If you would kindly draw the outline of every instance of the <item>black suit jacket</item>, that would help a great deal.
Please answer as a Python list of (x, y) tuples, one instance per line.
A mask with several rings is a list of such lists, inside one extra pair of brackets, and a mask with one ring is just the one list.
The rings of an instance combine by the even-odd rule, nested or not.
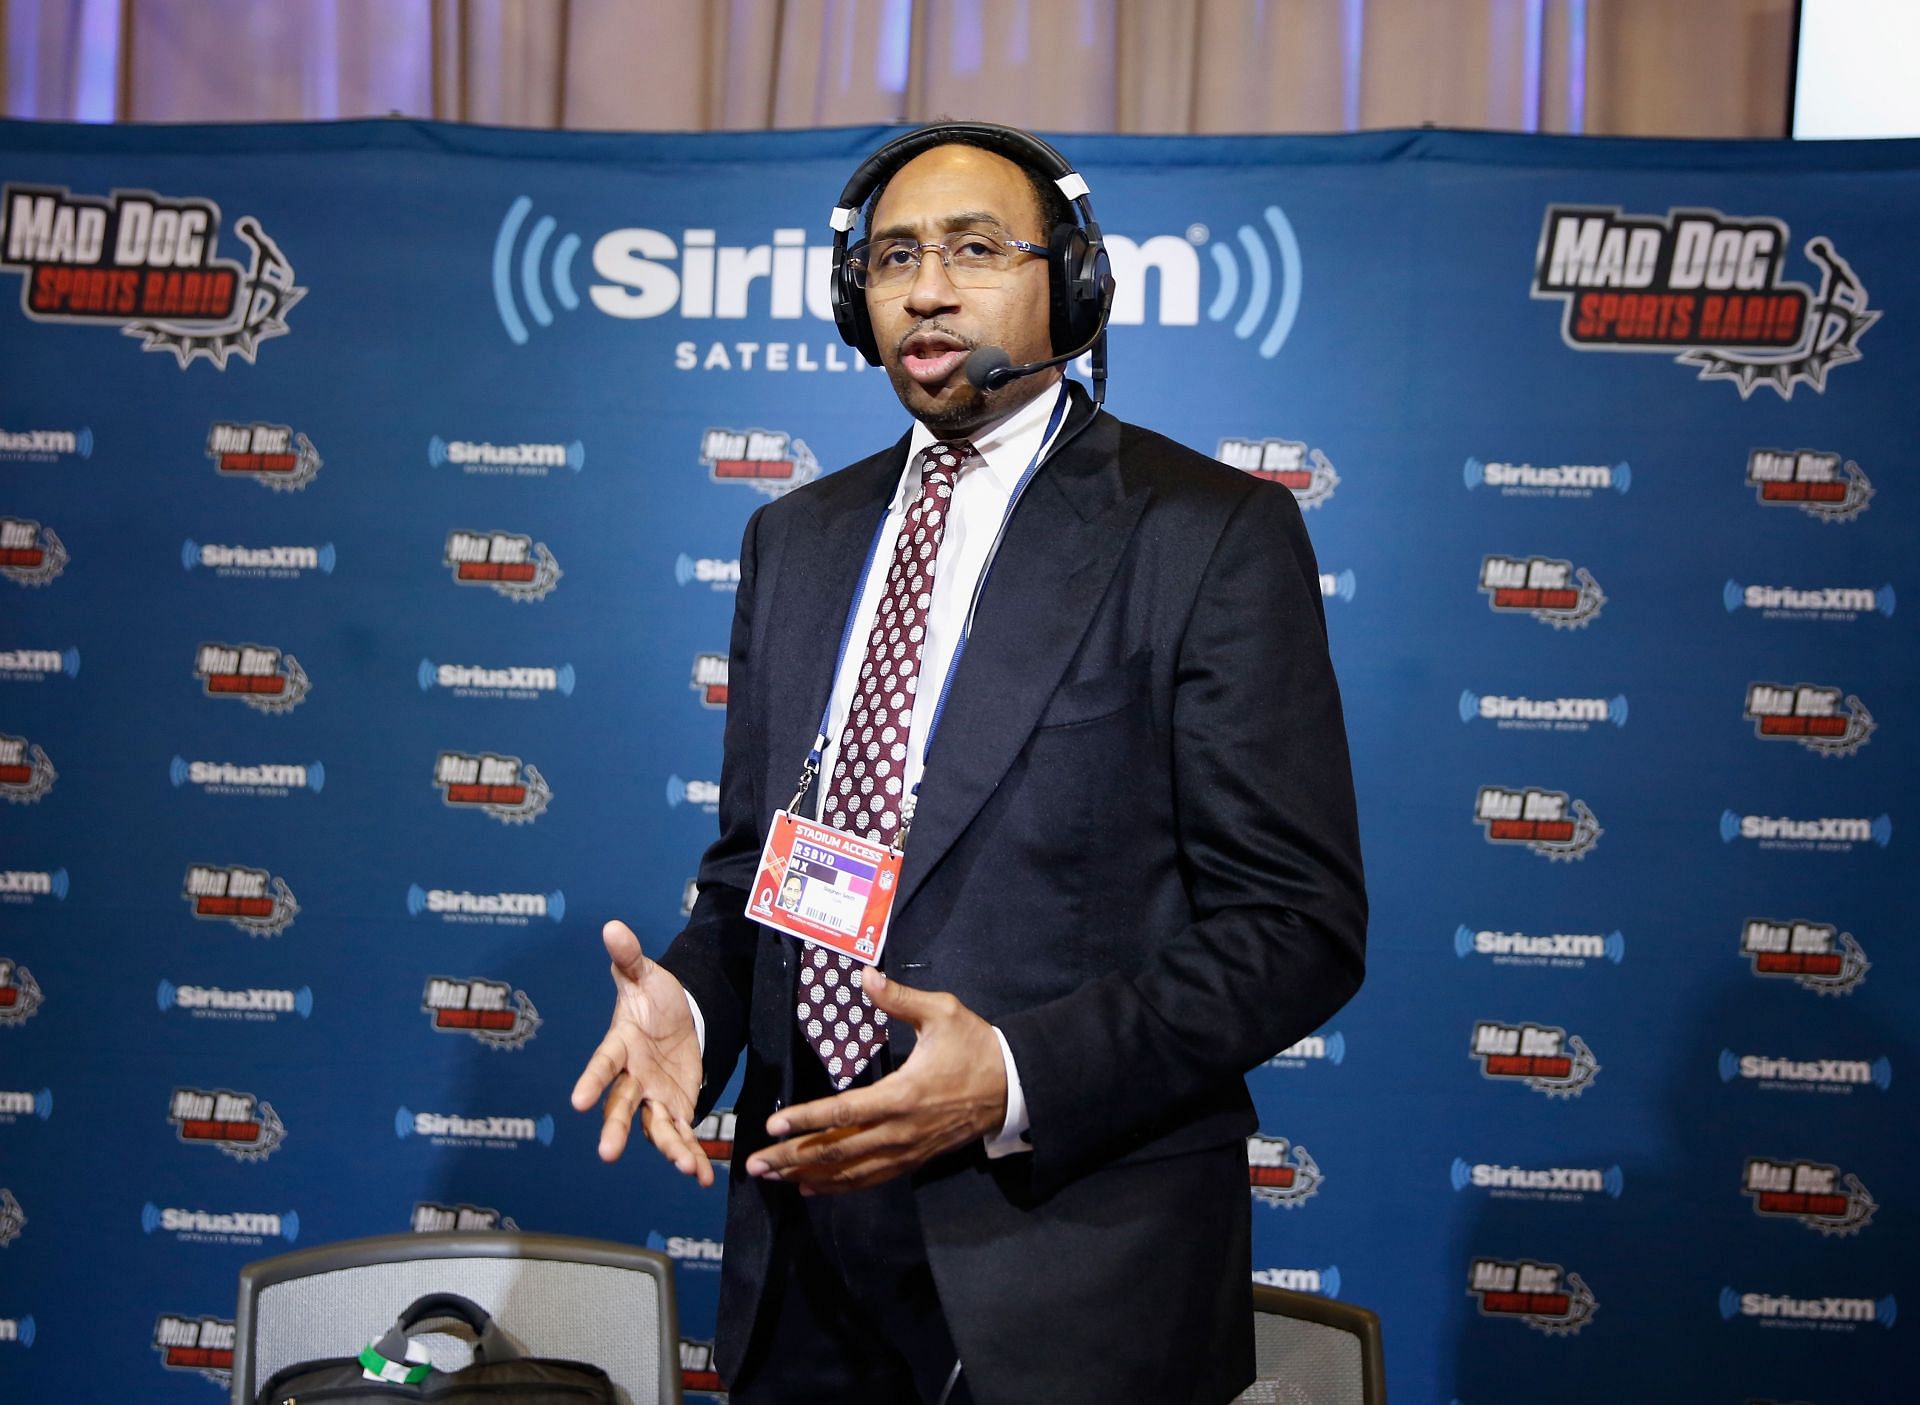
[[(976, 1143), (929, 1164), (914, 1180), (929, 1262), (977, 1400), (1226, 1400), (1252, 1377), (1246, 1139), (1257, 1125), (1243, 1073), (1327, 1020), (1360, 984), (1366, 911), (1345, 731), (1327, 650), (1317, 567), (1293, 495), (1093, 408), (1078, 387), (1061, 440), (1018, 505), (992, 569), (922, 782), (883, 967), (910, 986), (950, 992), (1006, 1035), (1029, 1107), (1033, 1153), (990, 1162)], [(706, 1023), (704, 1113), (746, 1051), (733, 1165), (766, 1143), (764, 1119), (791, 1096), (795, 951), (741, 914), (772, 813), (790, 799), (831, 682), (834, 649), (867, 545), (905, 466), (906, 437), (889, 449), (760, 508), (746, 528), (732, 637), (718, 840), (703, 858), (692, 919), (662, 959), (699, 1001)], [(793, 1193), (734, 1172), (730, 1182), (717, 1357), (723, 1374), (738, 1369), (760, 1299), (776, 1222)], [(895, 1021), (890, 1059), (910, 1053), (914, 1031)]]

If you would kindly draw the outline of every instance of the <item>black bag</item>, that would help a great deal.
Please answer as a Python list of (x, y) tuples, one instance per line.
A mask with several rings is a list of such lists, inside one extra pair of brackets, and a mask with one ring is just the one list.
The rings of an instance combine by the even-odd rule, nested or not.
[(298, 1363), (276, 1372), (257, 1394), (258, 1405), (355, 1405), (379, 1401), (485, 1402), (489, 1405), (617, 1405), (616, 1393), (604, 1370), (582, 1362), (523, 1357), (482, 1307), (463, 1296), (443, 1293), (425, 1295), (409, 1305), (373, 1349), (392, 1363), (404, 1361), (409, 1333), (422, 1322), (446, 1317), (463, 1321), (477, 1334), (472, 1364), (451, 1373), (432, 1372), (415, 1385), (367, 1378), (359, 1357), (335, 1358)]

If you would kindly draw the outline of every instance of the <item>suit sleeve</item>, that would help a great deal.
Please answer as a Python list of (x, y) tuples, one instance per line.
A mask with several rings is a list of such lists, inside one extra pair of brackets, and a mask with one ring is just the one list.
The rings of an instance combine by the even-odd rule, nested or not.
[(1043, 1194), (1178, 1125), (1184, 1110), (1318, 1027), (1352, 996), (1362, 980), (1366, 906), (1349, 759), (1340, 700), (1328, 653), (1317, 565), (1292, 494), (1253, 484), (1221, 532), (1197, 589), (1176, 656), (1171, 722), (1175, 818), (1193, 918), (1137, 970), (1100, 977), (1067, 996), (1000, 1020), (1023, 1082), (1031, 1125), (1034, 1189)]
[(754, 954), (760, 928), (743, 914), (764, 836), (759, 833), (755, 759), (762, 753), (755, 734), (751, 681), (757, 546), (763, 508), (749, 520), (743, 539), (729, 654), (729, 704), (726, 716), (719, 802), (719, 836), (704, 853), (697, 872), (698, 895), (688, 923), (659, 960), (693, 996), (704, 1022), (703, 1071), (705, 1080), (696, 1115), (704, 1117), (725, 1087), (747, 1039)]

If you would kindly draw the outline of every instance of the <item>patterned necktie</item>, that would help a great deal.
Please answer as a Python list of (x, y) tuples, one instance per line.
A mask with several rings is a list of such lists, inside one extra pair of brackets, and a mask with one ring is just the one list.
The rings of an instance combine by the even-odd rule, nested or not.
[[(902, 522), (830, 778), (821, 800), (820, 820), (836, 829), (880, 843), (890, 843), (900, 829), (907, 751), (936, 558), (945, 530), (954, 483), (961, 469), (978, 455), (969, 443), (934, 443), (920, 454), (921, 491)], [(860, 968), (848, 957), (808, 944), (804, 949), (796, 1008), (796, 1020), (839, 1091), (846, 1089), (885, 1043), (887, 1019), (859, 989)]]

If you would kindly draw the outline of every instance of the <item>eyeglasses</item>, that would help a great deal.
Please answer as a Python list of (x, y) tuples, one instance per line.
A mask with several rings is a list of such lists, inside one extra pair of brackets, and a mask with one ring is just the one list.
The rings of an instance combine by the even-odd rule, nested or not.
[(924, 243), (905, 238), (888, 238), (861, 243), (848, 250), (847, 264), (854, 286), (892, 293), (904, 292), (918, 274), (925, 250), (938, 250), (948, 279), (958, 288), (982, 288), (998, 283), (1021, 254), (1046, 254), (1045, 246), (1016, 239), (1000, 237), (969, 229), (948, 234), (941, 241)]

